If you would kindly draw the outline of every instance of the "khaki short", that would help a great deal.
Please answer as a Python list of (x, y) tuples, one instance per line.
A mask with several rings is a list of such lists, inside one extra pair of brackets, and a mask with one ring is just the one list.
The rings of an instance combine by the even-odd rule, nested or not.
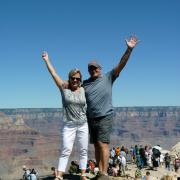
[(109, 114), (111, 115), (103, 116), (104, 117), (90, 118), (88, 120), (89, 127), (90, 139), (90, 143), (93, 144), (99, 141), (104, 143), (108, 143), (109, 145), (110, 141), (110, 135), (112, 130), (113, 114)]

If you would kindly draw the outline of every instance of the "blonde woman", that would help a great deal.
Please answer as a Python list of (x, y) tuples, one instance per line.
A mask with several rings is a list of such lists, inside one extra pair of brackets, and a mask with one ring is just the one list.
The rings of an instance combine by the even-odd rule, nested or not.
[(86, 103), (84, 88), (82, 86), (81, 88), (82, 77), (81, 73), (79, 69), (74, 69), (69, 72), (68, 79), (68, 86), (67, 88), (67, 83), (64, 82), (56, 72), (55, 69), (51, 63), (49, 59), (48, 54), (47, 52), (43, 52), (42, 57), (49, 71), (57, 86), (60, 90), (62, 98), (63, 110), (63, 125), (61, 133), (61, 140), (62, 140), (60, 157), (59, 158), (59, 162), (57, 174), (55, 180), (62, 180), (64, 172), (65, 172), (69, 157), (72, 151), (73, 145), (76, 137), (79, 144), (79, 148), (80, 152), (79, 157), (79, 167), (81, 170), (81, 178), (82, 180), (86, 180), (85, 171), (86, 171), (87, 161), (88, 138), (88, 127), (86, 113), (87, 106)]

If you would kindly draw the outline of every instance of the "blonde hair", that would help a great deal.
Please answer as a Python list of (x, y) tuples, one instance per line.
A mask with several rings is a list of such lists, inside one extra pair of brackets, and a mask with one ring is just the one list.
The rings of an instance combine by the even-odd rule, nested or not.
[(69, 80), (70, 80), (72, 76), (78, 73), (80, 74), (80, 82), (82, 82), (82, 75), (79, 69), (75, 68), (76, 69), (73, 69), (70, 71), (68, 76)]
[(78, 74), (76, 73), (80, 74), (80, 80), (79, 87), (81, 87), (82, 81), (82, 75), (79, 69), (75, 68), (76, 69), (73, 69), (69, 72), (68, 77), (68, 82), (69, 86), (68, 86), (71, 90), (71, 85), (70, 81), (73, 75)]

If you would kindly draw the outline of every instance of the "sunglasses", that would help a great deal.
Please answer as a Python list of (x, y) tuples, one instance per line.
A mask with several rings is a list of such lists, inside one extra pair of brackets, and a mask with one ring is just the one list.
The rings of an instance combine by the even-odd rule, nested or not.
[(100, 67), (91, 66), (87, 68), (89, 69), (87, 70), (91, 70), (89, 71), (94, 70), (95, 70), (99, 68)]
[(71, 80), (75, 81), (73, 80), (81, 81), (81, 78), (75, 77), (71, 77)]

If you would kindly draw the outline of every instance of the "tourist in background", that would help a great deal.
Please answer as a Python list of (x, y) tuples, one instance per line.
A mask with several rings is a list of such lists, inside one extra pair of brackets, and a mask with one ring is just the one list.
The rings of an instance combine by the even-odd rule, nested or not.
[(165, 164), (165, 168), (169, 170), (170, 172), (170, 166), (171, 158), (169, 154), (170, 153), (166, 153), (164, 158)]

